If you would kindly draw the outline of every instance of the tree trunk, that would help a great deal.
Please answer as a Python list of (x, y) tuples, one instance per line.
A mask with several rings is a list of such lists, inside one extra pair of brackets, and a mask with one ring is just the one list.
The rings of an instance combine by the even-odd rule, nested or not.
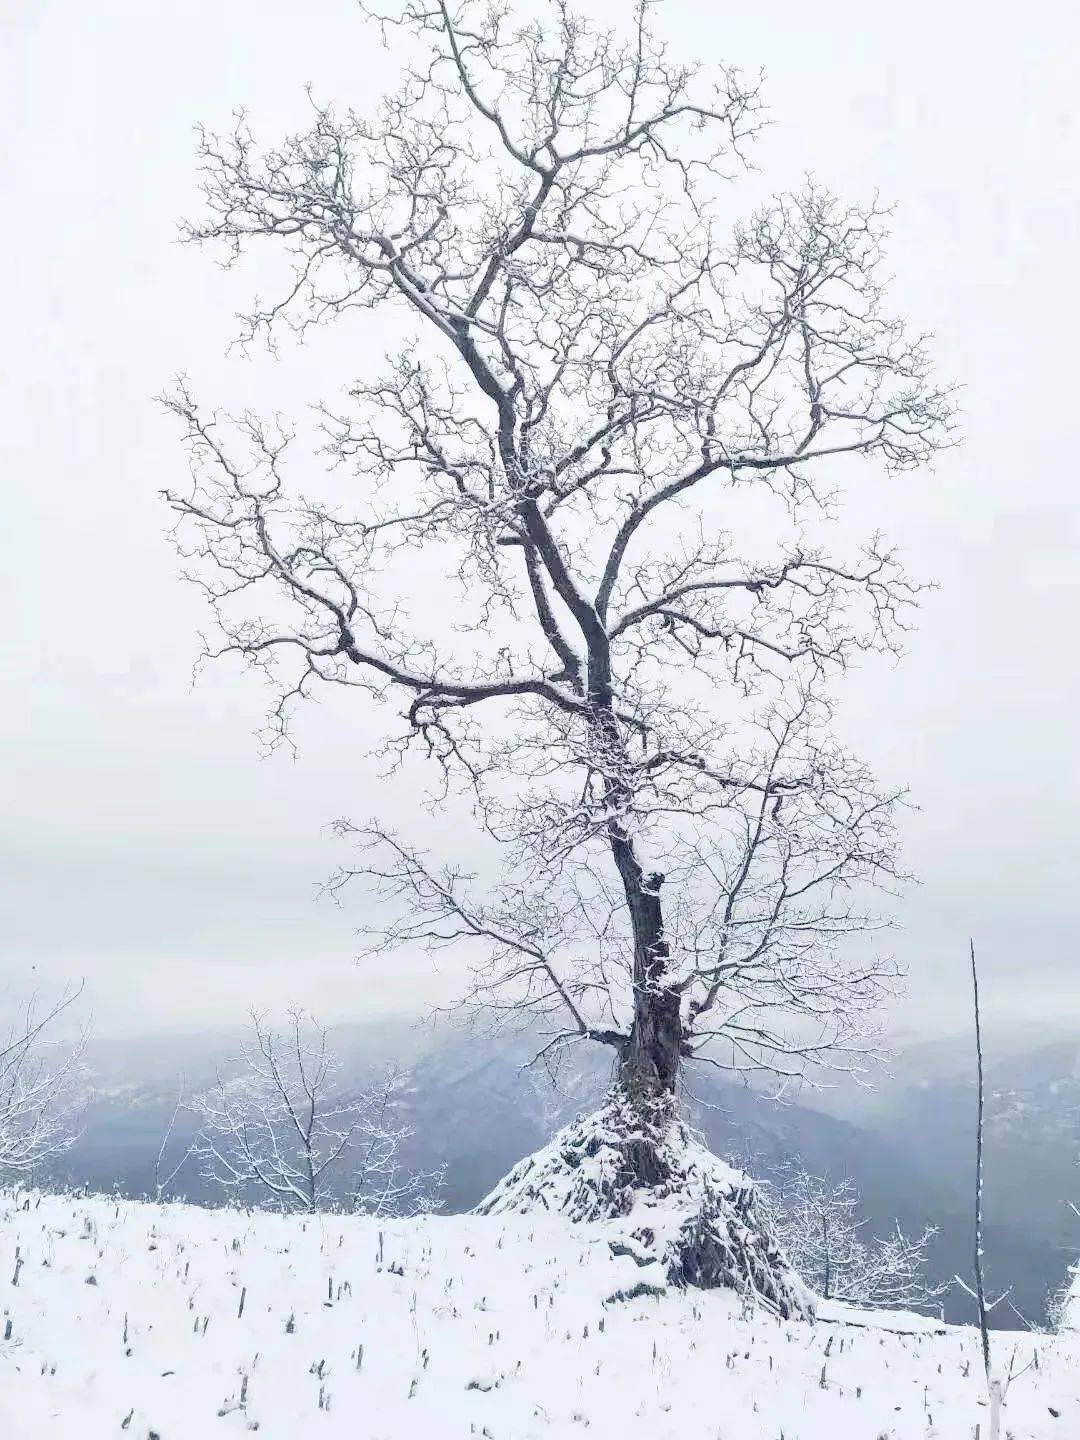
[(631, 900), (634, 934), (634, 1012), (629, 1043), (621, 1064), (621, 1082), (631, 1099), (646, 1105), (664, 1104), (674, 1095), (681, 1065), (682, 1037), (681, 996), (666, 983), (669, 948), (664, 936), (659, 887), (663, 877), (652, 876)]
[(669, 946), (665, 937), (660, 893), (664, 877), (658, 874), (644, 876), (631, 843), (623, 834), (612, 834), (612, 852), (623, 883), (632, 924), (634, 949), (633, 966), (634, 1010), (629, 1040), (621, 1059), (619, 1082), (634, 1106), (652, 1112), (671, 1109), (682, 1062), (681, 994), (668, 983)]
[[(658, 1262), (671, 1285), (707, 1288), (726, 1285), (773, 1306), (783, 1316), (812, 1313), (812, 1300), (776, 1244), (751, 1183), (705, 1151), (678, 1115), (676, 1092), (684, 1055), (681, 993), (671, 980), (661, 898), (664, 875), (645, 873), (618, 815), (627, 795), (611, 780), (607, 792), (612, 817), (607, 824), (611, 852), (623, 885), (632, 928), (634, 1009), (629, 1034), (621, 1049), (617, 1084), (600, 1111), (571, 1123), (546, 1149), (522, 1161), (477, 1209), (479, 1213), (530, 1213), (555, 1209), (578, 1221), (617, 1221), (626, 1233), (609, 1241), (614, 1256), (632, 1256), (640, 1266)], [(604, 732), (609, 754), (619, 755), (620, 741), (610, 714)]]
[[(668, 966), (670, 947), (665, 936), (661, 897), (664, 874), (644, 872), (632, 839), (618, 816), (630, 796), (619, 774), (630, 765), (625, 740), (612, 708), (610, 657), (606, 633), (589, 642), (589, 697), (594, 707), (592, 723), (600, 752), (606, 755), (610, 766), (604, 791), (611, 817), (607, 827), (612, 856), (621, 879), (630, 917), (633, 942), (633, 1016), (629, 1037), (620, 1057), (619, 1084), (634, 1110), (653, 1123), (672, 1116), (682, 1057), (681, 994), (670, 984)], [(642, 1183), (653, 1184), (665, 1176), (649, 1176), (649, 1162), (645, 1156)]]

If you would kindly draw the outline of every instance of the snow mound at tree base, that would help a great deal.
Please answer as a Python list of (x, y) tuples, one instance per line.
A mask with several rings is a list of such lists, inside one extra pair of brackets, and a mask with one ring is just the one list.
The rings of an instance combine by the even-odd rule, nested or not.
[(480, 1215), (558, 1213), (573, 1221), (598, 1224), (614, 1254), (631, 1256), (643, 1271), (635, 1293), (672, 1286), (730, 1287), (787, 1317), (814, 1313), (814, 1296), (793, 1271), (771, 1233), (752, 1181), (709, 1152), (672, 1108), (647, 1118), (616, 1091), (599, 1110), (568, 1125), (543, 1149), (522, 1160), (474, 1210)]

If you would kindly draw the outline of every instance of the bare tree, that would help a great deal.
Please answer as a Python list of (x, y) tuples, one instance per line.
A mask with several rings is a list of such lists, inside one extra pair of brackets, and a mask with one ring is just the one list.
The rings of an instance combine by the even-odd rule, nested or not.
[(813, 1175), (798, 1166), (786, 1167), (772, 1189), (768, 1207), (774, 1232), (799, 1275), (820, 1297), (873, 1307), (927, 1308), (948, 1287), (929, 1283), (925, 1272), (927, 1247), (937, 1232), (929, 1226), (916, 1238), (906, 1236), (897, 1222), (883, 1237), (869, 1234), (867, 1220), (860, 1218), (861, 1197), (853, 1181)]
[[(391, 1126), (394, 1084), (346, 1095), (341, 1086), (340, 1063), (329, 1050), (327, 1029), (301, 1011), (292, 1010), (285, 1034), (274, 1032), (257, 1012), (252, 1015), (253, 1041), (242, 1044), (239, 1074), (219, 1074), (214, 1086), (190, 1102), (201, 1124), (192, 1149), (203, 1165), (203, 1174), (237, 1198), (260, 1197), (281, 1209), (312, 1213), (337, 1206), (347, 1190), (355, 1208), (382, 1214), (417, 1213), (437, 1191), (437, 1177), (411, 1177), (397, 1165), (397, 1152), (408, 1131)], [(359, 1152), (359, 1172), (350, 1185), (347, 1168)]]
[(173, 1108), (165, 1125), (154, 1161), (154, 1197), (160, 1204), (195, 1151), (195, 1140), (190, 1138), (185, 1146), (172, 1147), (178, 1120), (183, 1112), (190, 1108), (185, 1101), (185, 1085), (181, 1078)]
[(437, 1206), (445, 1175), (445, 1164), (426, 1170), (410, 1169), (401, 1163), (401, 1148), (415, 1133), (413, 1126), (394, 1122), (395, 1107), (407, 1078), (401, 1070), (392, 1068), (381, 1081), (365, 1090), (359, 1100), (359, 1125), (350, 1200), (354, 1212), (378, 1216), (412, 1216), (433, 1211)]
[(64, 992), (52, 1005), (43, 1006), (37, 996), (31, 997), (0, 1039), (0, 1179), (26, 1179), (70, 1147), (77, 1135), (81, 1064), (86, 1034), (67, 1047), (50, 1039), (57, 1021), (75, 1003), (82, 991), (82, 985)]
[(885, 309), (882, 206), (843, 204), (816, 184), (773, 200), (733, 229), (722, 223), (717, 199), (761, 123), (758, 89), (733, 71), (676, 64), (650, 30), (651, 6), (639, 0), (625, 36), (597, 29), (558, 0), (536, 21), (515, 23), (505, 6), (409, 0), (380, 23), (414, 57), (399, 90), (368, 115), (314, 103), (309, 130), (261, 148), (242, 114), (228, 134), (201, 133), (206, 217), (186, 227), (189, 241), (216, 245), (228, 264), (262, 241), (292, 257), (292, 279), (244, 320), (245, 341), (387, 310), (387, 324), (415, 324), (381, 375), (362, 375), (321, 417), (328, 469), (319, 476), (295, 456), (295, 432), (282, 422), (204, 411), (185, 382), (167, 398), (191, 452), (191, 486), (166, 492), (187, 574), (202, 587), (220, 631), (207, 656), (236, 656), (274, 681), (268, 740), (287, 738), (295, 705), (325, 685), (403, 704), (385, 745), (395, 763), (414, 750), (437, 765), (440, 785), (466, 787), (500, 877), (480, 887), (459, 858), (431, 859), (378, 822), (339, 825), (358, 850), (331, 888), (364, 878), (381, 898), (369, 930), (374, 948), (473, 946), (469, 999), (488, 1013), (547, 1023), (551, 1047), (588, 1039), (611, 1047), (630, 1112), (668, 1114), (685, 1061), (793, 1073), (822, 1062), (854, 1063), (896, 968), (859, 935), (874, 925), (863, 892), (896, 883), (895, 788), (880, 785), (834, 736), (832, 679), (865, 652), (897, 653), (918, 589), (879, 537), (854, 556), (833, 555), (824, 543), (845, 460), (875, 461), (894, 475), (922, 465), (949, 439), (950, 396), (933, 382), (925, 343)]
[(982, 1355), (990, 1402), (990, 1440), (998, 1440), (1000, 1425), (1000, 1412), (1006, 1384), (993, 1373), (988, 1314), (1004, 1295), (991, 1302), (987, 1300), (984, 1274), (983, 1219), (985, 1093), (981, 1013), (977, 961), (973, 939), (969, 939), (970, 966), (972, 981), (974, 1025), (976, 1056), (976, 1084), (977, 1100), (975, 1134), (976, 1145), (974, 1186), (973, 1273)]

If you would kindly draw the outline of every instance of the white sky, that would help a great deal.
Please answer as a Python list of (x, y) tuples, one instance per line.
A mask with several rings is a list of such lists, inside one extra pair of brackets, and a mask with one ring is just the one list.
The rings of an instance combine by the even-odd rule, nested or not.
[[(0, 80), (6, 344), (0, 356), (0, 433), (3, 455), (0, 891), (0, 979), (13, 987), (85, 975), (100, 1030), (233, 1021), (252, 999), (309, 1003), (330, 1019), (412, 1008), (430, 988), (428, 963), (363, 974), (352, 967), (352, 918), (312, 898), (337, 856), (322, 827), (340, 813), (407, 818), (419, 793), (409, 781), (382, 787), (363, 756), (376, 722), (362, 703), (307, 717), (301, 759), (260, 760), (252, 735), (266, 698), (254, 681), (220, 669), (189, 689), (202, 602), (176, 579), (157, 490), (183, 476), (184, 458), (152, 397), (183, 369), (207, 399), (299, 408), (347, 381), (374, 340), (359, 325), (278, 364), (224, 359), (233, 313), (250, 298), (251, 276), (220, 274), (207, 256), (175, 244), (176, 219), (197, 209), (191, 124), (222, 124), (239, 101), (268, 141), (303, 119), (303, 85), (362, 108), (386, 85), (393, 66), (348, 0), (190, 0), (182, 7), (143, 0), (0, 0)], [(878, 189), (900, 205), (891, 252), (896, 307), (937, 334), (941, 372), (962, 382), (966, 445), (928, 474), (893, 485), (862, 479), (852, 509), (861, 532), (881, 525), (903, 548), (911, 570), (940, 581), (900, 669), (872, 668), (847, 687), (846, 725), (861, 750), (889, 779), (907, 781), (922, 809), (908, 824), (907, 860), (923, 882), (905, 901), (896, 950), (911, 968), (910, 993), (897, 1022), (931, 1033), (964, 1020), (966, 934), (978, 937), (988, 1007), (1002, 1017), (1056, 1022), (1080, 1019), (1076, 960), (1078, 511), (1073, 451), (1080, 293), (1072, 277), (1080, 247), (1076, 7), (1044, 0), (1009, 9), (914, 0), (898, 11), (860, 4), (711, 6), (666, 0), (661, 21), (676, 50), (765, 69), (773, 125), (755, 155), (770, 189), (797, 183), (804, 170), (853, 198)], [(761, 181), (732, 191), (733, 215), (749, 207)]]

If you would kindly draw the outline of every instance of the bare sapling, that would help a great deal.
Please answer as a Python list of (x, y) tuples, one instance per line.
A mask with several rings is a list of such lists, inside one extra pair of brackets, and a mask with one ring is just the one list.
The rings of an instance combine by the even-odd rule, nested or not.
[(361, 1113), (350, 1183), (350, 1204), (354, 1212), (380, 1217), (393, 1216), (405, 1217), (432, 1212), (437, 1208), (445, 1174), (444, 1164), (428, 1169), (413, 1169), (402, 1164), (402, 1149), (415, 1132), (413, 1127), (395, 1119), (396, 1104), (408, 1078), (400, 1068), (393, 1067), (377, 1082), (366, 1087), (360, 1099)]
[(184, 1085), (181, 1081), (172, 1109), (164, 1127), (158, 1149), (155, 1155), (153, 1174), (155, 1199), (160, 1203), (167, 1195), (194, 1152), (195, 1143), (193, 1138), (184, 1145), (173, 1146), (178, 1121), (182, 1113), (189, 1108), (185, 1100)]
[(993, 1305), (987, 1301), (984, 1271), (983, 1220), (985, 1093), (984, 1078), (984, 1065), (978, 973), (974, 943), (972, 938), (969, 945), (973, 995), (974, 1026), (976, 1053), (976, 1111), (974, 1209), (974, 1233), (973, 1273), (982, 1356), (990, 1403), (990, 1440), (998, 1440), (1000, 1432), (1000, 1416), (1003, 1394), (1001, 1381), (993, 1374), (988, 1317)]
[(770, 1188), (767, 1204), (771, 1225), (788, 1259), (805, 1282), (820, 1297), (873, 1308), (928, 1309), (949, 1286), (929, 1281), (926, 1271), (928, 1248), (937, 1232), (931, 1225), (915, 1236), (908, 1236), (896, 1221), (881, 1234), (874, 1233), (860, 1213), (861, 1198), (853, 1180), (812, 1174), (797, 1164), (787, 1167)]
[(191, 1151), (201, 1163), (204, 1177), (214, 1180), (233, 1200), (307, 1214), (339, 1207), (347, 1201), (355, 1210), (391, 1215), (419, 1213), (436, 1201), (442, 1173), (417, 1175), (400, 1165), (399, 1150), (410, 1131), (394, 1121), (394, 1099), (399, 1078), (373, 1087), (345, 1087), (340, 1060), (331, 1051), (327, 1029), (300, 1010), (292, 1010), (285, 1030), (277, 1033), (257, 1011), (251, 1016), (251, 1038), (243, 1043), (236, 1065), (218, 1074), (215, 1084), (189, 1102), (200, 1123)]
[(71, 1147), (78, 1135), (83, 1075), (82, 1061), (87, 1037), (85, 1029), (68, 1045), (53, 1039), (58, 1025), (82, 993), (82, 985), (65, 990), (53, 1003), (45, 1005), (34, 995), (17, 1013), (0, 1036), (0, 1181), (29, 1181)]

